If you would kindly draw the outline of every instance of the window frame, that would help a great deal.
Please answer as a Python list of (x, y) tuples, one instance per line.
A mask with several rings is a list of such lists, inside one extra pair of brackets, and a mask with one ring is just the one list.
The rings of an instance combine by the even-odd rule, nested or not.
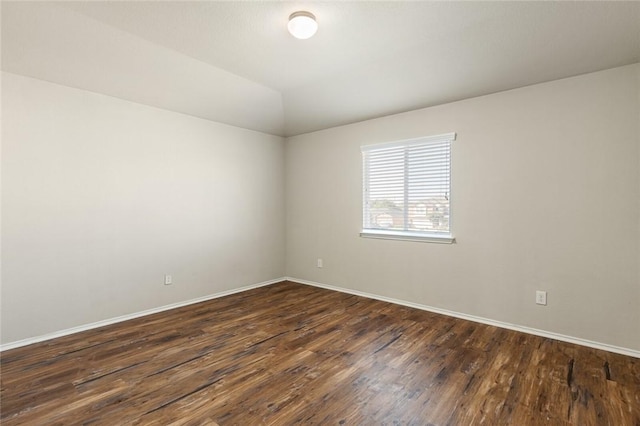
[[(452, 214), (452, 208), (451, 181), (452, 171), (451, 162), (453, 141), (457, 140), (455, 132), (443, 134), (384, 143), (365, 145), (361, 146), (362, 166), (362, 189), (361, 228), (360, 237), (369, 238), (414, 241), (421, 242), (451, 244), (456, 242), (452, 232), (453, 217)], [(418, 145), (427, 145), (432, 143), (448, 142), (449, 146), (448, 158), (449, 164), (448, 171), (449, 173), (448, 178), (449, 190), (448, 194), (449, 204), (449, 226), (448, 233), (441, 232), (437, 233), (425, 231), (399, 230), (378, 229), (365, 227), (366, 215), (368, 213), (367, 206), (367, 192), (369, 175), (366, 152), (394, 148), (406, 148)], [(407, 183), (405, 183), (404, 196), (407, 197)], [(409, 206), (405, 205), (403, 210), (407, 210)], [(404, 224), (406, 228), (406, 219)], [(402, 213), (406, 216), (407, 213)]]

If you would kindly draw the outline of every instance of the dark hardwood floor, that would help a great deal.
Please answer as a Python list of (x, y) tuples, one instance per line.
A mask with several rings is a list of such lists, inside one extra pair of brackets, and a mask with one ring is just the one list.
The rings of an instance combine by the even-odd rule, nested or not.
[(292, 283), (277, 284), (1, 353), (1, 420), (3, 425), (131, 424), (248, 425), (268, 424), (427, 425), (640, 425), (640, 359), (633, 358), (448, 317), (388, 303)]

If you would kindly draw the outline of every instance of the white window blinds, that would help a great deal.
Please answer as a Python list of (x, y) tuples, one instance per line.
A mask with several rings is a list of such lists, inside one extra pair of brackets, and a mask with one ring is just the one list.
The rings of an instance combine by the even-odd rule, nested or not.
[(366, 146), (362, 147), (363, 163), (363, 231), (361, 235), (371, 237), (433, 240), (439, 242), (453, 242), (451, 231), (450, 179), (451, 175), (451, 143), (455, 138), (455, 133), (447, 134), (391, 143)]

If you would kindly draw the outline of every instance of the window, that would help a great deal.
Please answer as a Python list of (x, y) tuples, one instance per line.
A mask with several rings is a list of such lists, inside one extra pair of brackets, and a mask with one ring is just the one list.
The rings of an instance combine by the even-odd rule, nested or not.
[(450, 183), (450, 161), (451, 143), (456, 137), (455, 133), (362, 147), (363, 167), (363, 228), (360, 235), (364, 237), (400, 239), (434, 242), (450, 243), (454, 242), (451, 230)]

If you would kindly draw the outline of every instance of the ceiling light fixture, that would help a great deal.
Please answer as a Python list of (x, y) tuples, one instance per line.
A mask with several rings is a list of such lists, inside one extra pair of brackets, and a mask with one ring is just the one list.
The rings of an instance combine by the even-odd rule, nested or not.
[(293, 36), (299, 39), (307, 39), (313, 36), (317, 31), (318, 25), (313, 14), (305, 11), (299, 11), (291, 14), (289, 18), (288, 29)]

